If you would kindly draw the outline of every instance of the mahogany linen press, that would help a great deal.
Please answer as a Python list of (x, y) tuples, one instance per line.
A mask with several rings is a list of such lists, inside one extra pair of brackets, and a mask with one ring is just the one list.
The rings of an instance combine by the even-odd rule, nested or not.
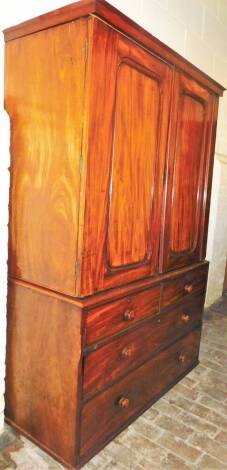
[(69, 468), (79, 468), (194, 367), (198, 364), (202, 317), (207, 282), (208, 264), (205, 260), (218, 103), (224, 88), (103, 0), (83, 0), (5, 30), (5, 106), (11, 121), (11, 179), (10, 194), (8, 323), (7, 332), (6, 421), (24, 434)]

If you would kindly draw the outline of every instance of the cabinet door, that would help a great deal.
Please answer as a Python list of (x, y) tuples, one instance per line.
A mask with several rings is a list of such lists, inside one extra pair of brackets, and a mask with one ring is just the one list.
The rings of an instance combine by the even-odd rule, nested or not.
[(158, 260), (162, 196), (163, 192), (163, 175), (167, 143), (172, 69), (163, 61), (147, 52), (98, 20), (94, 22), (94, 46), (91, 69), (91, 101), (89, 106), (90, 114), (88, 137), (87, 183), (86, 187), (84, 244), (82, 256), (82, 293), (87, 294), (99, 290), (119, 285), (152, 275), (158, 270)]
[(212, 122), (214, 110), (214, 97), (191, 78), (177, 72), (175, 76), (171, 131), (168, 167), (167, 173), (166, 202), (163, 232), (163, 241), (161, 253), (161, 270), (170, 270), (202, 259), (204, 255), (202, 248), (205, 237), (205, 232), (207, 204), (207, 197), (209, 193), (209, 178), (211, 174), (211, 166), (213, 150), (211, 146), (213, 126)]

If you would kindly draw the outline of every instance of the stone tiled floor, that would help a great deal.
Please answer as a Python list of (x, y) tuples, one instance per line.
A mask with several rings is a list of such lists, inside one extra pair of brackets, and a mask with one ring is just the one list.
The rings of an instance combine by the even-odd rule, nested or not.
[[(200, 355), (200, 365), (146, 412), (84, 467), (84, 470), (141, 470), (174, 469), (178, 470), (191, 469), (204, 470), (227, 469), (227, 296), (225, 296), (205, 312), (205, 317)], [(4, 431), (0, 437), (0, 469), (41, 470), (53, 470), (64, 468), (54, 461), (38, 448), (6, 426)]]

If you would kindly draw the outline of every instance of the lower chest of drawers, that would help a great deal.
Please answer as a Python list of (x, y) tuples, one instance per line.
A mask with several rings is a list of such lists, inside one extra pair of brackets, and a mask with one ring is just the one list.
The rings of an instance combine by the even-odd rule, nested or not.
[(82, 463), (101, 448), (163, 394), (182, 377), (198, 363), (202, 318), (206, 287), (207, 273), (207, 268), (202, 268), (175, 279), (174, 278), (138, 294), (134, 294), (92, 309), (88, 312), (86, 322), (86, 332), (83, 356), (82, 404), (80, 415), (80, 456)]
[(135, 368), (166, 347), (172, 344), (178, 339), (184, 336), (190, 331), (201, 324), (203, 307), (203, 297), (198, 296), (194, 296), (183, 304), (173, 308), (168, 311), (159, 313), (150, 319), (142, 322), (129, 330), (124, 331), (111, 339), (107, 338), (86, 348), (84, 354), (83, 381), (83, 398), (86, 400), (125, 375), (131, 370)]
[(200, 337), (201, 329), (197, 328), (184, 337), (173, 344), (140, 366), (84, 404), (81, 416), (81, 441), (80, 454), (82, 458), (89, 454), (92, 450), (100, 448), (139, 415), (198, 363)]
[(66, 465), (71, 464), (70, 468), (79, 468), (198, 363), (202, 316), (205, 295), (208, 264), (203, 263), (196, 268), (187, 269), (166, 275), (148, 285), (146, 281), (133, 284), (79, 301), (29, 286), (11, 279), (8, 302), (9, 310), (7, 340), (6, 420)]

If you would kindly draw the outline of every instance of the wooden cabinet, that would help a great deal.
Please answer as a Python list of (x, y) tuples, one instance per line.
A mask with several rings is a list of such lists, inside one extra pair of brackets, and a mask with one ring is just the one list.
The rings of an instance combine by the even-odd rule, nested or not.
[(79, 468), (118, 433), (198, 363), (199, 347), (208, 268), (205, 258), (218, 103), (224, 89), (218, 84), (103, 0), (83, 0), (6, 30), (5, 79), (5, 106), (11, 121), (11, 175), (10, 198), (8, 325), (7, 332), (6, 420), (68, 467)]

